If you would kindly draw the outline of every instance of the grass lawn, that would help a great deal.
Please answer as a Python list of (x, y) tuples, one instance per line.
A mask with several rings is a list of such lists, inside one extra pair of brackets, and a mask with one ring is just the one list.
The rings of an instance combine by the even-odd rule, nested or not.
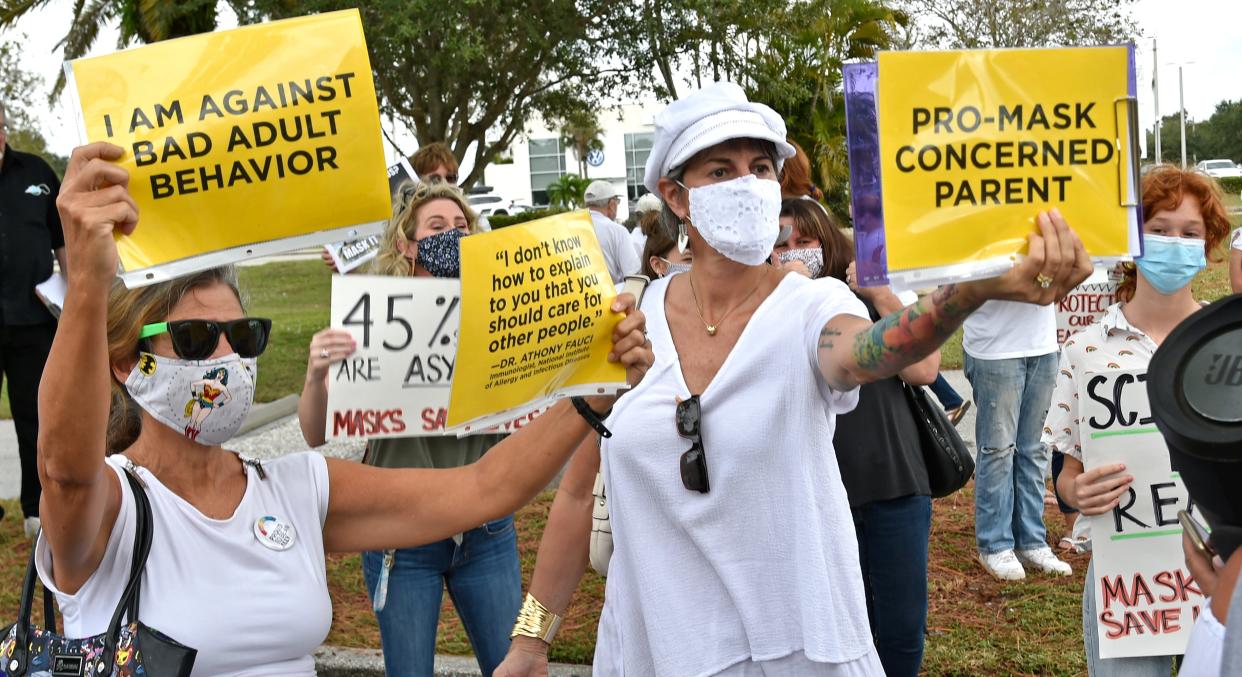
[[(974, 560), (972, 485), (953, 497), (935, 501), (930, 550), (928, 631), (923, 671), (930, 675), (1085, 675), (1080, 626), (1082, 576), (1088, 561), (1084, 554), (1068, 557), (1076, 572), (1067, 578), (1033, 574), (1023, 583), (1003, 584), (987, 576)], [(358, 555), (329, 557), (328, 580), (334, 607), (333, 624), (327, 642), (340, 647), (378, 648), (378, 629), (367, 598)], [(603, 597), (603, 579), (590, 572), (578, 590), (552, 650), (552, 660), (588, 664), (593, 653), (595, 632)], [(10, 515), (0, 523), (0, 626), (16, 618), (21, 585), (30, 549), (22, 534), (17, 500), (2, 501)], [(524, 579), (527, 584), (553, 493), (547, 492), (517, 515), (518, 539)], [(463, 655), (470, 653), (468, 640), (446, 597), (438, 638), (439, 652)], [(1056, 510), (1046, 513), (1050, 541), (1056, 542), (1067, 530)]]

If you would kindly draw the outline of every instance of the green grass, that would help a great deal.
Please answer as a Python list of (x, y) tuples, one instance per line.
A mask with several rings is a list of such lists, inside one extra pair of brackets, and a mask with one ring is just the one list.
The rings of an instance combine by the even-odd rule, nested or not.
[(308, 346), (314, 333), (328, 326), (330, 314), (330, 297), (331, 277), (327, 268), (319, 260), (273, 263), (262, 266), (240, 268), (240, 279), (243, 292), (247, 299), (247, 314), (271, 318), (273, 322), (272, 336), (267, 350), (259, 359), (259, 374), (256, 396), (258, 402), (268, 402), (293, 393), (300, 393), (305, 379)]

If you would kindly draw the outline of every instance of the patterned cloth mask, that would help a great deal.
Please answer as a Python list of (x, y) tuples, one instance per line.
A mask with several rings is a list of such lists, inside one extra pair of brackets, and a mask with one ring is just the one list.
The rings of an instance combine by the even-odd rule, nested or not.
[(812, 279), (818, 278), (822, 272), (824, 267), (823, 252), (821, 248), (810, 248), (790, 249), (783, 252), (778, 256), (782, 263), (788, 263), (791, 261), (800, 261), (806, 265)]
[(711, 247), (729, 259), (745, 265), (759, 265), (770, 257), (780, 230), (779, 217), (781, 202), (780, 182), (747, 175), (732, 180), (688, 189), (689, 197), (690, 222), (700, 233)]
[(257, 365), (255, 358), (242, 358), (234, 353), (220, 358), (207, 360), (183, 360), (143, 352), (125, 382), (128, 393), (146, 412), (165, 425), (183, 433), (189, 439), (207, 446), (221, 445), (231, 439), (242, 425), (253, 403)]
[(665, 262), (665, 270), (661, 277), (668, 277), (678, 273), (684, 273), (689, 272), (691, 265), (690, 263), (680, 262), (671, 262), (666, 259), (661, 257), (661, 261)]
[(460, 240), (467, 235), (456, 227), (446, 231), (417, 240), (417, 249), (418, 263), (436, 278), (460, 278)]

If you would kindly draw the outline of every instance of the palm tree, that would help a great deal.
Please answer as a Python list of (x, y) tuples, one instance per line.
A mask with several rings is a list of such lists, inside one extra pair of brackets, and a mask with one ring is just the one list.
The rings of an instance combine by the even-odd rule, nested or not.
[[(97, 40), (100, 30), (115, 20), (119, 20), (120, 34), (117, 47), (122, 48), (137, 42), (150, 43), (162, 40), (213, 31), (217, 24), (217, 0), (191, 0), (169, 1), (132, 0), (76, 0), (74, 4), (74, 16), (68, 32), (55, 47), (64, 47), (64, 60), (80, 58), (88, 52)], [(14, 0), (0, 4), (0, 28), (10, 28), (23, 16), (48, 4), (49, 0)], [(65, 75), (61, 72), (50, 95), (54, 98), (59, 95), (65, 84)], [(230, 4), (242, 9), (246, 3), (241, 0), (230, 0)]]
[(588, 176), (587, 155), (594, 150), (602, 151), (604, 147), (601, 137), (603, 131), (599, 124), (594, 112), (586, 110), (579, 110), (566, 115), (561, 124), (562, 144), (573, 149), (578, 162), (579, 176), (584, 178)]
[(590, 182), (588, 179), (572, 173), (562, 175), (546, 187), (550, 206), (568, 209), (581, 207), (585, 202), (585, 191)]

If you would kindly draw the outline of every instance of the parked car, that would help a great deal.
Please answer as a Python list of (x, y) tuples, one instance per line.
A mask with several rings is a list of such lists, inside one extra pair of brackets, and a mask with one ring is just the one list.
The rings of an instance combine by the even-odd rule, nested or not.
[(1214, 159), (1199, 162), (1196, 166), (1196, 170), (1207, 174), (1215, 178), (1242, 178), (1242, 168), (1229, 159)]
[(520, 214), (533, 208), (528, 205), (512, 200), (508, 200), (496, 194), (476, 194), (467, 195), (467, 201), (474, 211), (482, 216), (505, 215), (511, 215)]

